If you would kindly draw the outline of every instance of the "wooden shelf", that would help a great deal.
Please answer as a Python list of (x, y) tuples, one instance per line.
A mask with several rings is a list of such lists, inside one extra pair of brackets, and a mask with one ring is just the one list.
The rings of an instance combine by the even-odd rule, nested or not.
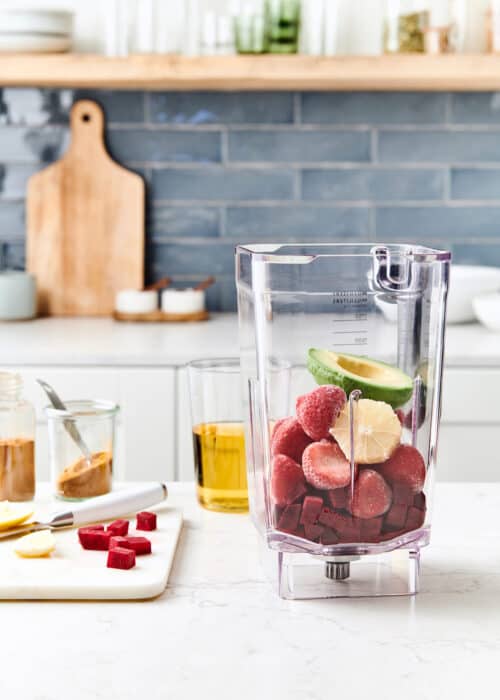
[(192, 58), (172, 55), (136, 55), (125, 58), (111, 58), (87, 54), (32, 55), (28, 54), (2, 54), (0, 58), (0, 86), (26, 86), (167, 90), (284, 90), (355, 91), (366, 90), (465, 91), (500, 90), (500, 55), (447, 55), (443, 56), (409, 55), (370, 57), (314, 57), (297, 55), (293, 56), (221, 56)]

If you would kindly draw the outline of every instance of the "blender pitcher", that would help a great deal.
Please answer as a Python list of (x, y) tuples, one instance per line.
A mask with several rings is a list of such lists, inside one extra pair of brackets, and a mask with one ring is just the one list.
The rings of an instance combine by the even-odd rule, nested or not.
[[(439, 424), (445, 317), (450, 260), (450, 253), (414, 245), (266, 244), (238, 246), (236, 255), (242, 377), (246, 407), (246, 442), (250, 513), (260, 536), (266, 569), (283, 598), (322, 598), (412, 594), (418, 592), (420, 549), (429, 543), (432, 495)], [(277, 384), (272, 381), (272, 366), (288, 362), (292, 368), (290, 400), (286, 414), (275, 413)]]

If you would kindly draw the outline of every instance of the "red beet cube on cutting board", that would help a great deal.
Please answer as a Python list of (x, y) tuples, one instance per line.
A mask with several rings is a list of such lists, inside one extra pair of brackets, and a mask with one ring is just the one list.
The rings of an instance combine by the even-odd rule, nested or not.
[(116, 547), (108, 551), (107, 566), (108, 568), (125, 569), (130, 569), (134, 567), (136, 562), (136, 555), (133, 550), (120, 547)]
[(150, 540), (144, 537), (125, 536), (127, 537), (113, 536), (110, 541), (109, 549), (118, 548), (122, 548), (131, 549), (138, 555), (150, 554), (152, 550)]
[(129, 525), (129, 521), (124, 519), (119, 519), (107, 525), (107, 531), (111, 532), (113, 536), (124, 536), (128, 534)]
[(145, 511), (137, 513), (136, 518), (136, 529), (146, 531), (152, 531), (157, 529), (157, 514), (150, 512)]
[(78, 531), (78, 537), (81, 545), (84, 549), (91, 550), (105, 551), (109, 549), (109, 544), (112, 534), (111, 532), (89, 528), (80, 528)]

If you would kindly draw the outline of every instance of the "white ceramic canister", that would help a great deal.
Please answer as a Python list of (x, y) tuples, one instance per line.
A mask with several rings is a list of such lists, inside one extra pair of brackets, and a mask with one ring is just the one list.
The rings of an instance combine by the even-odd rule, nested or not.
[(0, 272), (0, 320), (24, 320), (31, 319), (36, 317), (36, 280), (34, 276), (26, 272), (5, 270)]
[(130, 289), (118, 291), (115, 300), (115, 311), (122, 313), (150, 313), (158, 310), (158, 295), (157, 291), (151, 290), (146, 290), (142, 291)]
[(198, 313), (205, 310), (205, 294), (204, 290), (197, 290), (190, 288), (185, 289), (165, 289), (161, 295), (161, 307), (163, 312), (171, 314), (183, 314)]

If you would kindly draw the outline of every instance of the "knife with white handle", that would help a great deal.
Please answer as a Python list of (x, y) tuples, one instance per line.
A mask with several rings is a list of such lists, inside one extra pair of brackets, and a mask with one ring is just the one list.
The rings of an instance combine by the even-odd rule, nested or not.
[(108, 520), (136, 512), (159, 503), (167, 498), (168, 492), (166, 484), (159, 482), (155, 482), (146, 486), (139, 488), (119, 490), (90, 499), (82, 503), (73, 506), (69, 509), (55, 513), (47, 522), (30, 522), (11, 529), (0, 532), (0, 540), (44, 529), (55, 530)]

